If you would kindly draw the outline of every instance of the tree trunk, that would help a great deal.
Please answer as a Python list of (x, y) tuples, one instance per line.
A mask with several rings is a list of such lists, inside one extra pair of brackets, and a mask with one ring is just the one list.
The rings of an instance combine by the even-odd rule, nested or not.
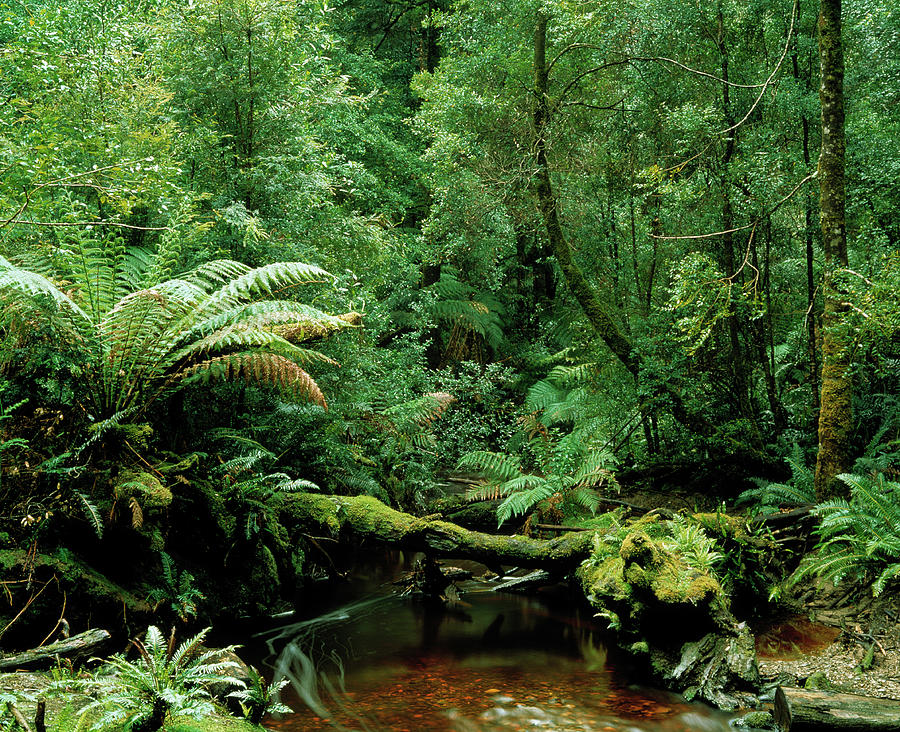
[(843, 731), (868, 732), (894, 732), (900, 728), (900, 701), (814, 690), (784, 687), (779, 687), (776, 692), (773, 714), (780, 732), (820, 732)]
[(841, 0), (821, 0), (819, 23), (819, 48), (821, 75), (822, 141), (818, 169), (820, 189), (820, 212), (825, 258), (821, 396), (818, 431), (819, 443), (815, 479), (816, 499), (823, 500), (843, 491), (835, 477), (851, 468), (850, 443), (852, 424), (852, 389), (849, 328), (845, 321), (846, 311), (845, 296), (834, 275), (848, 264), (845, 219), (845, 152), (843, 82), (844, 68), (841, 27)]

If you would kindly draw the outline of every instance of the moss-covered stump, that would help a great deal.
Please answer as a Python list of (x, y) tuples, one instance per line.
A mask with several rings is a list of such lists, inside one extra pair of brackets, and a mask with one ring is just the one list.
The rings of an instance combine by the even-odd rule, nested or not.
[(656, 516), (648, 516), (630, 525), (617, 527), (595, 535), (593, 553), (577, 572), (585, 596), (618, 634), (619, 644), (632, 652), (648, 654), (653, 670), (663, 683), (691, 698), (701, 698), (722, 708), (735, 708), (759, 683), (753, 639), (746, 627), (736, 621), (729, 609), (726, 596), (712, 569), (716, 556), (713, 543), (699, 528), (681, 520), (662, 521)]
[(507, 564), (564, 571), (573, 569), (588, 557), (591, 549), (591, 532), (572, 532), (551, 540), (537, 540), (522, 536), (503, 536), (468, 530), (450, 522), (420, 518), (391, 509), (376, 499), (367, 496), (343, 497), (309, 494), (284, 495), (279, 521), (291, 529), (299, 528), (311, 535), (336, 539), (343, 536), (396, 548), (425, 552), (434, 557), (469, 558), (489, 564)]

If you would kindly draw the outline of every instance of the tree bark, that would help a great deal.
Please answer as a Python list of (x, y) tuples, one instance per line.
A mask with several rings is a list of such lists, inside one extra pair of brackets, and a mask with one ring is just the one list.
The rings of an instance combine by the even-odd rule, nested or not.
[(779, 687), (776, 692), (773, 715), (780, 732), (820, 732), (843, 731), (868, 732), (894, 732), (900, 728), (900, 701), (814, 690), (785, 687)]
[(819, 443), (815, 479), (816, 499), (823, 500), (843, 491), (835, 476), (851, 468), (850, 441), (852, 426), (852, 389), (850, 346), (850, 336), (846, 322), (845, 296), (836, 280), (836, 273), (848, 265), (845, 219), (845, 155), (843, 86), (844, 66), (841, 24), (841, 0), (821, 0), (819, 23), (819, 48), (821, 75), (820, 97), (822, 113), (822, 139), (818, 170), (820, 189), (820, 218), (825, 256), (821, 394), (818, 433)]

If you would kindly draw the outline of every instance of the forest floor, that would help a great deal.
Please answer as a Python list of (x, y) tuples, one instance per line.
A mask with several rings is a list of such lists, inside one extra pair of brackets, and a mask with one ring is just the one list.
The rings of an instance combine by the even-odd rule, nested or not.
[(818, 589), (808, 588), (800, 599), (803, 615), (794, 616), (759, 637), (757, 646), (760, 671), (766, 682), (789, 686), (805, 686), (868, 696), (900, 699), (900, 597), (885, 595), (873, 599), (870, 587), (831, 587)]

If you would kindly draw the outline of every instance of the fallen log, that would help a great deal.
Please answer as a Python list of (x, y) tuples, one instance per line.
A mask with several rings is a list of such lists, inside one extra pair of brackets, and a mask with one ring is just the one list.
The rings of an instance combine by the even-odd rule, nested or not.
[(574, 569), (591, 554), (593, 531), (573, 532), (548, 540), (538, 540), (519, 535), (503, 536), (468, 530), (450, 522), (418, 517), (397, 511), (368, 496), (344, 497), (314, 494), (294, 494), (284, 496), (282, 524), (322, 536), (336, 538), (340, 535), (354, 536), (358, 539), (403, 549), (424, 552), (433, 557), (448, 557), (472, 559), (489, 565), (503, 564), (560, 571)]
[(110, 638), (110, 633), (102, 629), (92, 629), (48, 645), (5, 657), (0, 657), (0, 671), (28, 670), (43, 668), (48, 668), (54, 665), (60, 657), (75, 658), (91, 654)]
[(779, 732), (896, 732), (900, 727), (900, 701), (824, 691), (780, 686), (776, 691), (773, 713)]

